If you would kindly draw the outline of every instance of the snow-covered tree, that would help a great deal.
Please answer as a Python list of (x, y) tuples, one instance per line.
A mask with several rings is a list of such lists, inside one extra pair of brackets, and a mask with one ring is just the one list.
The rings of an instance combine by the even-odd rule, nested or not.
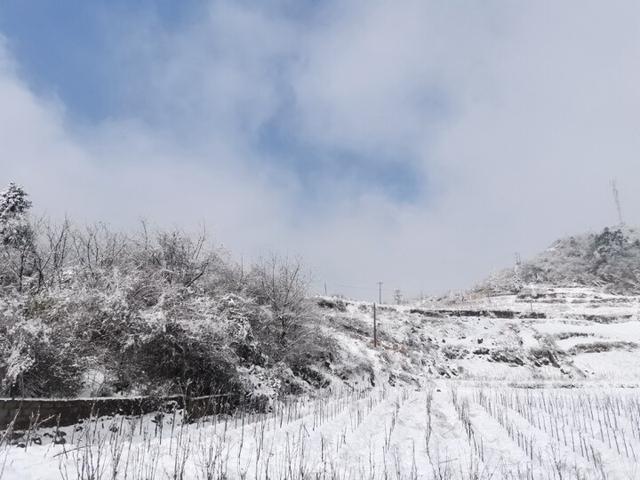
[(33, 264), (34, 254), (34, 233), (27, 216), (31, 203), (26, 192), (20, 187), (11, 183), (6, 191), (0, 193), (0, 239), (3, 249), (3, 262), (1, 275), (4, 284), (7, 278), (7, 273), (17, 284), (18, 290), (22, 291), (24, 279), (29, 275), (29, 264)]
[(9, 185), (8, 189), (0, 194), (0, 222), (5, 222), (25, 215), (32, 205), (32, 202), (28, 198), (28, 194), (23, 189), (12, 182)]
[(26, 216), (32, 204), (28, 198), (28, 194), (20, 187), (11, 182), (8, 189), (0, 194), (0, 236), (4, 245), (20, 246), (25, 240), (24, 236), (29, 236), (29, 230)]
[(255, 265), (252, 272), (253, 284), (251, 288), (252, 293), (259, 303), (270, 306), (273, 317), (273, 326), (278, 332), (279, 342), (283, 344), (292, 343), (309, 313), (306, 298), (308, 280), (303, 270), (302, 263), (296, 259), (292, 261), (286, 258), (281, 258), (275, 255), (270, 258)]

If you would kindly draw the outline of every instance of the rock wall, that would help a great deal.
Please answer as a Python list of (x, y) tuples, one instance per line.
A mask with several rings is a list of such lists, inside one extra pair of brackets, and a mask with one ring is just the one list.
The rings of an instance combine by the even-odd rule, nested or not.
[(231, 402), (229, 396), (219, 395), (207, 397), (187, 398), (177, 395), (164, 397), (138, 397), (122, 398), (118, 397), (73, 399), (0, 399), (0, 430), (5, 429), (14, 421), (13, 429), (25, 429), (32, 425), (49, 427), (58, 425), (62, 426), (71, 425), (93, 416), (111, 416), (117, 414), (135, 416), (160, 411), (172, 411), (176, 409), (186, 409), (188, 418), (192, 419), (232, 409), (238, 402)]

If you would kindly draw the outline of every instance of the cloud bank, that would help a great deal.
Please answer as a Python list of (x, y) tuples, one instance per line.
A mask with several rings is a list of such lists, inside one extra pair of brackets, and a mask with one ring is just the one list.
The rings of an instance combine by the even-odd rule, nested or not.
[(377, 295), (376, 280), (384, 281), (389, 300), (393, 287), (411, 294), (467, 287), (495, 269), (511, 264), (515, 252), (530, 256), (559, 236), (597, 228), (617, 221), (608, 181), (617, 177), (627, 223), (640, 223), (639, 205), (640, 151), (640, 6), (635, 2), (532, 2), (522, 6), (499, 1), (476, 4), (427, 1), (379, 2), (282, 2), (210, 2), (177, 28), (168, 28), (153, 15), (144, 12), (104, 23), (112, 28), (110, 66), (113, 76), (109, 98), (118, 98), (118, 113), (94, 122), (79, 121), (57, 93), (35, 91), (8, 37), (0, 47), (0, 166), (5, 183), (12, 179), (26, 186), (40, 210), (57, 217), (67, 213), (79, 222), (102, 220), (127, 229), (142, 216), (159, 225), (192, 228), (204, 222), (215, 237), (238, 255), (253, 258), (271, 251), (302, 256), (313, 272), (316, 291), (326, 282), (330, 290), (370, 300)]

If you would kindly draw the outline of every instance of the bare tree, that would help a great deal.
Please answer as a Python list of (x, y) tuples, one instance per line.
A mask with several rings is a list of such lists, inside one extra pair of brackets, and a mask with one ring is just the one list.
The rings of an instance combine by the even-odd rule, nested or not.
[(254, 266), (252, 271), (253, 281), (252, 292), (260, 303), (269, 305), (272, 309), (274, 322), (278, 327), (280, 343), (286, 343), (301, 324), (308, 317), (309, 311), (306, 299), (308, 283), (308, 279), (303, 270), (299, 259), (290, 260), (273, 255), (267, 260), (261, 262)]
[(152, 264), (159, 268), (168, 284), (179, 284), (187, 288), (192, 286), (206, 275), (216, 261), (217, 257), (211, 249), (207, 248), (208, 243), (205, 229), (194, 239), (178, 231), (163, 232), (157, 233), (156, 248), (151, 249), (149, 258)]
[(34, 272), (37, 277), (35, 288), (37, 292), (43, 288), (50, 287), (62, 281), (64, 270), (69, 259), (70, 248), (70, 222), (66, 218), (59, 226), (43, 219), (41, 219), (34, 223), (33, 229), (36, 239), (33, 252), (34, 257), (33, 262)]

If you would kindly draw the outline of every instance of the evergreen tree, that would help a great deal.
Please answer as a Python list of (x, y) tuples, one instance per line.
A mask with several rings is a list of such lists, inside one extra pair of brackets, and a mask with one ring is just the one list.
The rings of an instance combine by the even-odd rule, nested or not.
[(26, 192), (20, 187), (12, 183), (5, 192), (0, 193), (0, 241), (8, 270), (0, 270), (0, 283), (6, 284), (7, 278), (13, 278), (20, 292), (23, 288), (24, 280), (32, 274), (35, 255), (34, 232), (27, 217), (28, 212), (32, 204)]
[(28, 194), (20, 187), (10, 182), (8, 189), (4, 192), (0, 193), (0, 223), (6, 223), (14, 219), (24, 216), (31, 207), (32, 203), (28, 198)]
[(15, 246), (20, 246), (30, 239), (31, 230), (27, 220), (26, 216), (32, 204), (28, 198), (28, 194), (20, 187), (11, 182), (8, 188), (5, 192), (0, 193), (0, 238), (4, 245)]

